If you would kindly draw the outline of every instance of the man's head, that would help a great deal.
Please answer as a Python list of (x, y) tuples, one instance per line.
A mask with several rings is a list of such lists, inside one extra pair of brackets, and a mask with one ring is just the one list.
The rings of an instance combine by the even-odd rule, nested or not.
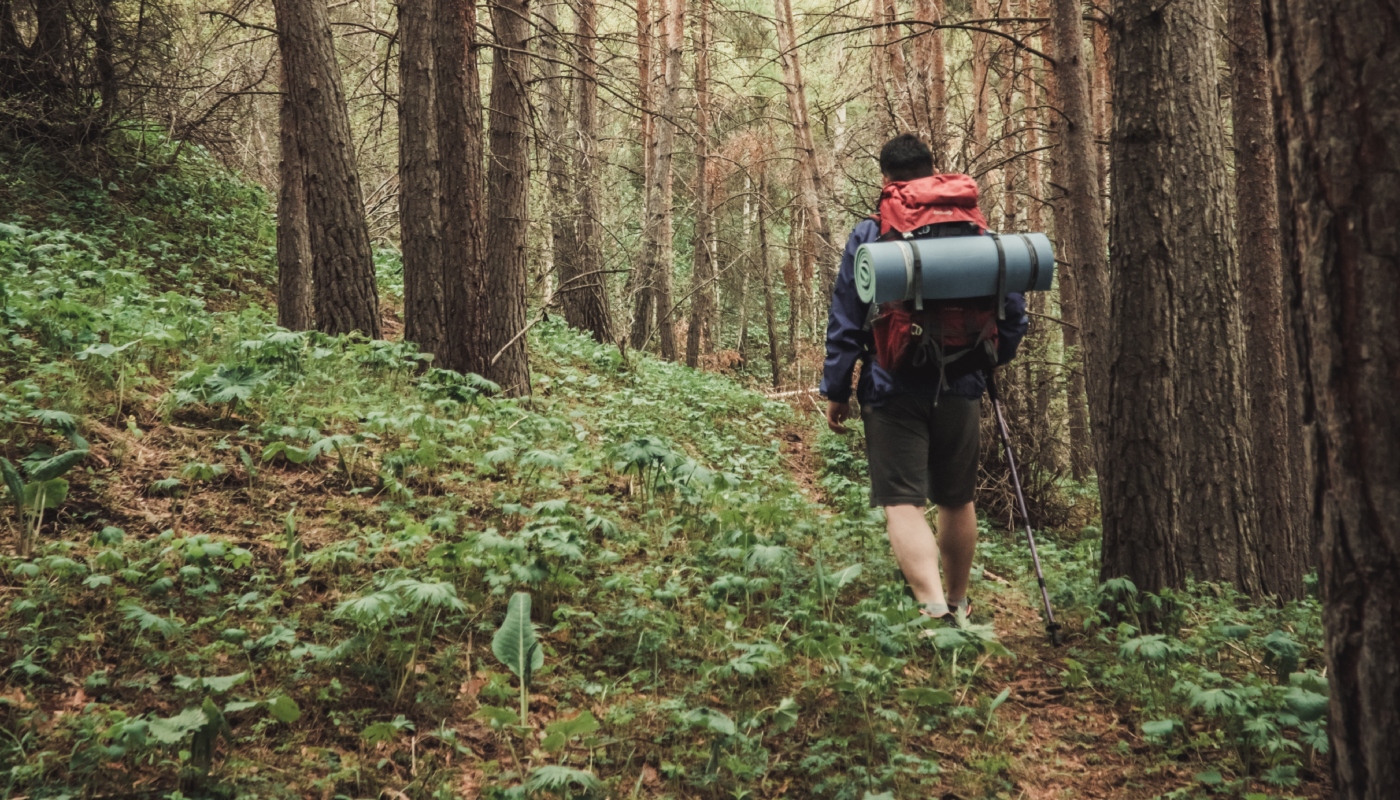
[(909, 132), (895, 137), (885, 143), (880, 152), (879, 163), (881, 172), (889, 182), (901, 182), (929, 176), (934, 173), (932, 153), (928, 146), (915, 135)]

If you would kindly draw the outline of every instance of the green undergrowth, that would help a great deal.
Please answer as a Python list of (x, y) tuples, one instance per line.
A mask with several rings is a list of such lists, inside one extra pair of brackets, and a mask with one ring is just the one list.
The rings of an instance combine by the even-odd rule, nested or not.
[[(530, 332), (533, 398), (500, 399), (486, 380), (436, 369), (411, 345), (279, 330), (256, 285), (272, 271), (266, 198), (191, 158), (192, 166), (116, 187), (4, 178), (17, 211), (0, 224), (0, 452), (6, 457), (0, 656), (9, 667), (0, 694), (0, 782), (8, 796), (49, 797), (546, 797), (1017, 797), (1041, 744), (1009, 681), (1033, 653), (1009, 651), (987, 623), (964, 631), (931, 625), (918, 615), (884, 546), (882, 519), (865, 507), (858, 451), (781, 405), (723, 378), (641, 356), (630, 361), (551, 320)], [(1262, 610), (1210, 587), (1164, 598), (1141, 596), (1123, 583), (1097, 584), (1091, 529), (1082, 540), (1048, 537), (1043, 550), (1072, 641), (1041, 670), (1070, 699), (1108, 696), (1135, 726), (1112, 741), (1134, 752), (1142, 785), (1192, 794), (1288, 793), (1320, 749), (1317, 607)], [(1028, 579), (1018, 541), (986, 527), (975, 590), (986, 608), (1026, 608)], [(808, 491), (794, 478), (785, 444), (815, 440), (820, 486)], [(1183, 786), (1151, 771), (1177, 762), (1202, 775)], [(1139, 620), (1147, 612), (1169, 620), (1168, 633), (1143, 634)]]

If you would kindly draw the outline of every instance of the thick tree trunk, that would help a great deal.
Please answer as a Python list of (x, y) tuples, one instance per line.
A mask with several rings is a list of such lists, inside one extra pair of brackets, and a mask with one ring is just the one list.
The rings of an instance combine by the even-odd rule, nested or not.
[(438, 13), (434, 41), (435, 104), (441, 183), (440, 203), (442, 272), (445, 295), (445, 327), (446, 351), (440, 365), (464, 373), (484, 374), (491, 355), (480, 331), (485, 319), (486, 286), (485, 282), (483, 210), (483, 125), (476, 54), (473, 49), (476, 25), (475, 0), (436, 0)]
[(695, 177), (695, 216), (692, 281), (686, 350), (686, 365), (697, 368), (701, 354), (710, 352), (713, 338), (711, 331), (714, 315), (714, 287), (715, 267), (710, 242), (712, 227), (712, 204), (709, 180), (707, 175), (710, 140), (709, 79), (709, 0), (697, 0), (694, 35), (695, 64), (694, 78), (696, 98), (695, 145), (696, 170)]
[(434, 111), (434, 33), (436, 0), (399, 0), (400, 81), (399, 118), (399, 220), (404, 279), (404, 338), (417, 344), (422, 351), (433, 354), (440, 364), (447, 350), (445, 314), (446, 291), (441, 248), (439, 168), (436, 117)]
[(572, 326), (589, 331), (597, 342), (604, 343), (613, 341), (613, 329), (602, 259), (599, 224), (600, 210), (598, 197), (600, 176), (597, 159), (597, 65), (595, 60), (597, 36), (597, 17), (596, 0), (579, 0), (577, 8), (577, 28), (575, 36), (577, 57), (575, 92), (576, 110), (577, 163), (574, 173), (574, 183), (578, 206), (576, 226), (578, 253), (576, 262), (579, 272), (561, 281), (560, 291), (566, 319)]
[(822, 265), (820, 271), (820, 290), (822, 297), (829, 298), (835, 281), (841, 253), (834, 244), (827, 216), (822, 203), (825, 190), (810, 124), (804, 77), (796, 45), (791, 0), (775, 0), (779, 47), (786, 56), (782, 59), (789, 106), (789, 113), (799, 154), (799, 189), (807, 217), (823, 249), (815, 256)]
[(304, 144), (304, 171), (315, 290), (315, 315), (319, 330), (334, 335), (358, 332), (375, 339), (381, 334), (374, 266), (348, 114), (326, 6), (316, 0), (274, 0), (280, 49), (301, 140)]
[(578, 281), (577, 202), (569, 167), (571, 152), (568, 121), (569, 106), (566, 96), (567, 76), (561, 76), (559, 42), (563, 37), (558, 24), (558, 0), (544, 0), (538, 10), (539, 28), (538, 47), (544, 109), (544, 145), (547, 149), (546, 170), (552, 263), (557, 273), (561, 303)]
[(1280, 245), (1272, 75), (1268, 62), (1262, 0), (1230, 0), (1230, 38), (1232, 45), (1232, 103), (1235, 155), (1236, 224), (1248, 374), (1257, 499), (1265, 552), (1264, 590), (1285, 599), (1297, 599), (1303, 595), (1303, 576), (1310, 564), (1310, 541), (1300, 517), (1301, 507), (1295, 492), (1294, 470), (1302, 467), (1291, 463), (1294, 439), (1300, 435), (1288, 414), (1298, 393), (1286, 357), (1287, 328), (1284, 309), (1282, 250)]
[(278, 325), (291, 330), (310, 330), (315, 327), (313, 271), (306, 201), (302, 146), (296, 119), (296, 107), (287, 88), (287, 80), (284, 69), (283, 90), (279, 102), (279, 136), (280, 148), (277, 229), (278, 291), (277, 299)]
[(1400, 214), (1400, 80), (1400, 49), (1391, 3), (1374, 0), (1273, 0), (1277, 50), (1274, 63), (1282, 95), (1280, 127), (1288, 142), (1284, 189), (1293, 213), (1285, 222), (1294, 251), (1287, 254), (1298, 305), (1293, 309), (1311, 440), (1313, 492), (1318, 499), (1313, 521), (1321, 533), (1321, 569), (1330, 692), (1330, 734), (1335, 798), (1342, 800), (1381, 800), (1395, 797), (1400, 778), (1400, 574), (1400, 403), (1396, 402), (1400, 364), (1400, 341), (1394, 331), (1394, 309), (1400, 305), (1400, 239), (1394, 222)]
[(1114, 353), (1110, 376), (1107, 448), (1100, 472), (1104, 513), (1103, 576), (1130, 576), (1144, 591), (1183, 586), (1188, 578), (1232, 582), (1240, 591), (1256, 596), (1261, 590), (1262, 555), (1254, 499), (1247, 396), (1239, 344), (1243, 334), (1237, 298), (1239, 288), (1228, 215), (1224, 138), (1218, 93), (1210, 0), (1180, 0), (1164, 7), (1156, 0), (1118, 0), (1114, 27), (1115, 100), (1112, 246), (1114, 261), (1112, 330)]
[(527, 266), (525, 252), (528, 223), (528, 190), (529, 112), (526, 95), (529, 76), (527, 50), (530, 31), (530, 0), (492, 0), (491, 17), (495, 35), (489, 114), (490, 159), (486, 183), (490, 192), (487, 204), (485, 282), (485, 313), (478, 323), (489, 354), (484, 376), (501, 385), (507, 394), (522, 395), (530, 393), (527, 347), (523, 333), (526, 321)]

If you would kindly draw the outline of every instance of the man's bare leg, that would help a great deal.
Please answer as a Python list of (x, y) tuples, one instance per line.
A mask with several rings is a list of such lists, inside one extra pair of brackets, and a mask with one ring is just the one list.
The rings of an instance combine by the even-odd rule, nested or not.
[(938, 527), (937, 548), (943, 555), (947, 591), (946, 598), (950, 606), (954, 606), (967, 598), (970, 571), (974, 556), (978, 530), (974, 503), (970, 502), (964, 505), (953, 507), (938, 506)]
[[(918, 602), (925, 605), (945, 606), (946, 601), (939, 573), (939, 546), (928, 524), (922, 507), (913, 505), (885, 506), (888, 536), (896, 559)], [(973, 534), (975, 538), (975, 516)], [(964, 575), (964, 591), (966, 582)]]

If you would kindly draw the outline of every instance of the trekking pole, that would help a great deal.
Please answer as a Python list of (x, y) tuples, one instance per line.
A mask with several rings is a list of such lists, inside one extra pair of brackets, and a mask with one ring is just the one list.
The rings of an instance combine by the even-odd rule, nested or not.
[(1061, 644), (1060, 625), (1055, 619), (1030, 522), (1027, 507), (1010, 440), (1008, 427), (1004, 417), (993, 373), (987, 372), (986, 383), (1006, 456), (1020, 513), (1025, 527), (1025, 532), (1033, 562), (1045, 610), (1047, 633), (1053, 645), (1057, 647)]

